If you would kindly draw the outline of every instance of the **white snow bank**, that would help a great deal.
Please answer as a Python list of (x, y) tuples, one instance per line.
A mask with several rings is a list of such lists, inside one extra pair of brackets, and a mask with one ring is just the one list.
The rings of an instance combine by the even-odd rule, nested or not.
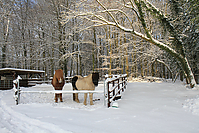
[[(1, 118), (0, 127), (0, 132), (3, 133), (20, 133), (18, 132), (25, 133), (29, 133), (27, 132), (33, 133), (37, 133), (35, 132), (42, 133), (52, 133), (56, 132), (65, 133), (69, 133), (71, 132), (62, 129), (58, 126), (47, 122), (43, 122), (39, 120), (32, 118), (31, 118), (27, 116), (22, 113), (16, 112), (18, 111), (13, 110), (13, 107), (9, 104), (12, 103), (14, 103), (14, 100), (10, 94), (11, 94), (12, 90), (7, 90), (9, 91), (1, 91), (0, 93), (0, 97), (7, 96), (3, 98), (5, 99), (4, 100), (0, 99), (0, 120)], [(9, 96), (11, 97), (6, 97)], [(13, 99), (13, 102), (12, 101)]]
[(15, 111), (11, 108), (7, 106), (5, 102), (1, 101), (1, 112), (0, 110), (1, 118), (1, 122), (5, 123), (3, 124), (5, 125), (0, 124), (0, 129), (1, 133), (5, 133), (9, 130), (10, 130), (9, 132), (17, 133), (18, 132), (26, 133), (30, 132), (34, 133), (38, 132), (43, 133), (53, 133), (57, 132), (62, 133), (68, 133), (70, 132), (66, 131), (63, 130), (59, 127), (55, 125), (50, 123), (44, 122), (38, 121), (40, 120), (30, 118), (25, 115), (22, 114)]
[(185, 105), (183, 107), (194, 114), (194, 115), (198, 115), (199, 117), (199, 95), (197, 95), (196, 98), (187, 99)]
[[(36, 132), (47, 133), (62, 132), (66, 133), (70, 131), (76, 133), (110, 133), (114, 132), (131, 133), (129, 132), (138, 133), (182, 133), (199, 133), (199, 116), (197, 111), (199, 102), (199, 90), (193, 90), (187, 89), (181, 82), (171, 83), (162, 81), (161, 83), (151, 82), (136, 82), (128, 83), (128, 87), (122, 96), (122, 99), (117, 101), (118, 105), (118, 108), (108, 108), (104, 106), (103, 94), (94, 94), (94, 99), (101, 99), (94, 102), (94, 106), (88, 105), (87, 106), (83, 105), (83, 101), (84, 97), (83, 94), (79, 94), (80, 103), (77, 103), (72, 100), (72, 94), (63, 94), (64, 103), (54, 103), (54, 94), (49, 94), (25, 93), (21, 95), (20, 105), (15, 105), (15, 102), (13, 98), (13, 90), (0, 91), (0, 133), (19, 133)], [(21, 87), (22, 91), (29, 90), (53, 90), (52, 85), (42, 85), (33, 86), (35, 87), (25, 88)], [(71, 84), (66, 84), (63, 90), (72, 90)], [(100, 84), (95, 90), (103, 90), (104, 88), (103, 84)]]

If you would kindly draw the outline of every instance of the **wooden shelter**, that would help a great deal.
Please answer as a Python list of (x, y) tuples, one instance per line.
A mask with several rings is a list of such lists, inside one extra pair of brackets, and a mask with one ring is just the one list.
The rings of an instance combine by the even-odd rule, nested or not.
[(22, 80), (20, 80), (20, 86), (28, 87), (29, 86), (28, 81), (30, 80), (29, 78), (33, 75), (37, 75), (35, 74), (39, 75), (40, 78), (45, 71), (39, 70), (33, 70), (25, 69), (9, 68), (1, 68), (0, 71), (0, 90), (12, 89), (13, 87), (13, 81), (18, 75), (22, 77)]

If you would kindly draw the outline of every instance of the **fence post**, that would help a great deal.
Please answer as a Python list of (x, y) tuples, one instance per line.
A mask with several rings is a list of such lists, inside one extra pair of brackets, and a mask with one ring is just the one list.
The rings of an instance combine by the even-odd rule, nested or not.
[(125, 76), (124, 79), (124, 86), (126, 90), (126, 84), (127, 76)]
[(120, 88), (119, 79), (118, 77), (118, 94), (120, 94), (120, 90), (119, 92)]
[(15, 92), (16, 94), (15, 93), (16, 96), (16, 105), (20, 104), (19, 103), (20, 97), (20, 91), (19, 82), (19, 78), (16, 79), (17, 83), (17, 89), (16, 87), (17, 91)]
[[(115, 90), (114, 88), (113, 90), (113, 96), (112, 97), (116, 96), (115, 95)], [(113, 80), (113, 87), (112, 85), (113, 89), (115, 85), (115, 82)], [(112, 100), (115, 101), (115, 98)]]
[(124, 81), (124, 77), (122, 77), (122, 92), (124, 92), (124, 84), (125, 86)]
[(107, 89), (108, 101), (108, 109), (110, 106), (110, 97), (109, 86), (109, 82), (107, 82)]
[[(104, 106), (106, 106), (106, 91), (107, 93), (106, 89), (108, 85), (108, 84), (105, 79), (104, 84)], [(108, 93), (107, 94), (108, 96)]]

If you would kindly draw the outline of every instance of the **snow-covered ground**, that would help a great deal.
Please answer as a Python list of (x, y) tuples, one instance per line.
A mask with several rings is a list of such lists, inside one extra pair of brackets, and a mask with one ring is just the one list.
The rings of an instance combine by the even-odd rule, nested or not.
[[(54, 103), (54, 94), (24, 93), (22, 93), (20, 103), (19, 105), (15, 105), (15, 102), (13, 98), (13, 90), (8, 90), (0, 91), (0, 133), (56, 133), (92, 133), (149, 133), (199, 133), (199, 88), (197, 87), (193, 90), (188, 89), (180, 82), (175, 83), (163, 82), (129, 82), (128, 87), (122, 96), (122, 99), (118, 101), (119, 108), (108, 108), (104, 106), (103, 94), (94, 94), (94, 99), (101, 99), (94, 102), (93, 106), (89, 105), (85, 106), (83, 104), (83, 94), (79, 94), (80, 103), (77, 103), (72, 100), (72, 94), (63, 94), (64, 103)], [(43, 85), (38, 85), (28, 88), (20, 88), (23, 90), (53, 90), (52, 85), (42, 84)], [(63, 90), (71, 90), (71, 84), (66, 84)], [(95, 90), (103, 90), (104, 88), (103, 84), (100, 84)]]

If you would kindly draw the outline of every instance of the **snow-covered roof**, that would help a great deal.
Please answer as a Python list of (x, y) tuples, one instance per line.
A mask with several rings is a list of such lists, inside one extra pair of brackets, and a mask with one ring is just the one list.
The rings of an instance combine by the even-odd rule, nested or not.
[(25, 69), (11, 68), (1, 68), (0, 70), (0, 74), (5, 73), (14, 73), (14, 72), (18, 74), (25, 74), (32, 73), (36, 73), (41, 74), (39, 73), (43, 73), (46, 71), (40, 70), (35, 70)]

